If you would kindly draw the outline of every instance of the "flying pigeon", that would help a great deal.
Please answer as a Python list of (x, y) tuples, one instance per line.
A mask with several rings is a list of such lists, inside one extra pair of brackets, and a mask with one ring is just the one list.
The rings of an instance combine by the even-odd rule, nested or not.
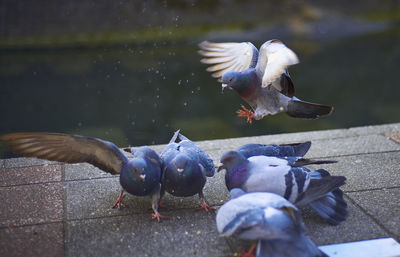
[(265, 42), (261, 47), (259, 52), (251, 42), (233, 43), (217, 43), (205, 41), (199, 44), (200, 49), (198, 53), (206, 58), (201, 59), (202, 63), (213, 65), (207, 68), (214, 78), (218, 78), (222, 85), (223, 90), (227, 87), (236, 91), (240, 96), (244, 100), (249, 104), (254, 111), (249, 110), (242, 105), (242, 109), (237, 112), (238, 116), (245, 118), (251, 124), (253, 119), (259, 120), (267, 115), (273, 115), (282, 112), (286, 112), (290, 117), (313, 119), (328, 115), (332, 112), (333, 107), (319, 104), (302, 101), (294, 96), (295, 92), (293, 83), (287, 69), (291, 65), (297, 64), (299, 61), (297, 55), (279, 40), (275, 39)]
[(77, 135), (73, 135), (54, 133), (13, 133), (4, 135), (0, 138), (9, 148), (13, 152), (29, 157), (36, 157), (42, 159), (67, 163), (81, 163), (86, 162), (95, 166), (108, 173), (120, 175), (120, 182), (122, 189), (114, 207), (125, 205), (123, 201), (123, 195), (124, 191), (137, 196), (150, 196), (152, 200), (152, 207), (153, 211), (152, 218), (159, 220), (163, 218), (158, 211), (158, 200), (160, 196), (161, 183), (162, 161), (158, 154), (147, 146), (132, 148), (133, 158), (127, 158), (119, 148), (114, 144), (110, 142), (96, 138)]
[(223, 205), (218, 210), (216, 218), (217, 228), (220, 234), (227, 237), (234, 236), (241, 239), (248, 240), (256, 240), (258, 244), (253, 244), (248, 252), (243, 252), (241, 256), (253, 256), (254, 249), (257, 257), (327, 257), (305, 234), (305, 228), (299, 211), (296, 206), (277, 194), (261, 192), (253, 193), (246, 193), (240, 189), (235, 188), (231, 190), (231, 199)]
[[(163, 194), (164, 190), (175, 196), (186, 197), (198, 194), (201, 201), (201, 205), (200, 209), (204, 209), (206, 211), (214, 209), (207, 205), (203, 193), (203, 188), (206, 182), (206, 177), (212, 177), (214, 174), (215, 167), (211, 158), (193, 142), (181, 134), (179, 130), (174, 133), (174, 134), (169, 143), (162, 151), (159, 155), (164, 161), (162, 183), (162, 189), (161, 194)], [(177, 139), (179, 139), (180, 143), (176, 143)]]
[(228, 151), (222, 155), (218, 170), (226, 169), (225, 180), (228, 190), (235, 188), (240, 188), (246, 192), (268, 192), (278, 194), (298, 206), (310, 205), (320, 216), (331, 224), (336, 225), (345, 220), (347, 213), (347, 204), (343, 197), (343, 192), (338, 188), (345, 184), (346, 177), (340, 176), (331, 176), (327, 171), (322, 169), (311, 171), (284, 158), (265, 156), (254, 156), (247, 158), (237, 151)]

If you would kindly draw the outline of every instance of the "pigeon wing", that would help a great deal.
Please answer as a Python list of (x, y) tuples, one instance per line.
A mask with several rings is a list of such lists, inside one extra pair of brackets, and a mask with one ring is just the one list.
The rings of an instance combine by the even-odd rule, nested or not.
[(217, 43), (206, 41), (199, 44), (200, 49), (198, 53), (206, 58), (201, 59), (201, 63), (210, 64), (211, 66), (207, 68), (207, 72), (212, 72), (212, 77), (220, 79), (225, 72), (229, 71), (235, 71), (240, 72), (245, 70), (249, 68), (254, 68), (256, 65), (258, 57), (258, 50), (253, 44), (249, 42), (235, 43), (231, 42), (227, 43)]
[(13, 152), (29, 157), (35, 157), (48, 160), (69, 163), (78, 163), (87, 162), (103, 170), (112, 174), (119, 174), (123, 166), (127, 161), (127, 157), (119, 150), (117, 146), (110, 142), (95, 138), (76, 135), (71, 135), (55, 133), (12, 133), (4, 135), (0, 138), (9, 148)]
[(266, 87), (272, 84), (277, 90), (281, 91), (281, 87), (280, 83), (272, 83), (277, 79), (281, 77), (281, 75), (285, 73), (288, 66), (293, 65), (299, 63), (299, 60), (296, 54), (279, 40), (271, 40), (266, 42), (262, 45), (260, 49), (260, 53), (257, 64), (256, 68), (259, 74), (262, 74), (262, 87)]

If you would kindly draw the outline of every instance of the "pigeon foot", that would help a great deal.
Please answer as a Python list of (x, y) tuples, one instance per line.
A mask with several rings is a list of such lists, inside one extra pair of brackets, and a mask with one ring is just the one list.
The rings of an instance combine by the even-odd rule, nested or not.
[(167, 217), (165, 216), (160, 215), (160, 213), (156, 210), (155, 209), (153, 215), (152, 213), (152, 217), (153, 221), (154, 219), (158, 219), (157, 220), (159, 223), (161, 219), (167, 219)]
[(126, 207), (126, 205), (123, 200), (124, 194), (123, 196), (123, 191), (121, 191), (117, 200), (112, 208), (114, 208), (118, 207), (118, 209), (121, 209), (121, 205), (123, 205), (123, 207)]
[(206, 212), (211, 211), (215, 211), (215, 208), (210, 207), (205, 201), (204, 199), (201, 199), (202, 204), (200, 205), (202, 206), (197, 209), (200, 210), (205, 210)]
[(250, 110), (248, 110), (245, 106), (241, 105), (241, 108), (244, 110), (238, 110), (237, 113), (238, 117), (246, 118), (248, 123), (251, 124), (252, 124), (252, 120), (257, 118), (256, 117), (255, 114)]
[(255, 255), (254, 256), (254, 251), (256, 247), (256, 243), (253, 243), (250, 248), (247, 252), (245, 251), (244, 251), (238, 256), (241, 257), (254, 257)]

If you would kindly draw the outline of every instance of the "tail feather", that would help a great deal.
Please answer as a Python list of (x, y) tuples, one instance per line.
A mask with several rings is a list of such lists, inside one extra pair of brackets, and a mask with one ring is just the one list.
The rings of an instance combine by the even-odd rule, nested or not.
[(348, 212), (347, 208), (347, 204), (344, 199), (342, 190), (336, 189), (323, 197), (309, 204), (319, 215), (333, 225), (337, 225), (346, 219)]
[(303, 156), (307, 153), (311, 146), (311, 141), (308, 141), (306, 142), (294, 144), (288, 144), (293, 147), (294, 152), (294, 156)]
[(175, 132), (174, 133), (171, 139), (170, 140), (169, 144), (174, 143), (177, 139), (180, 134), (180, 129), (179, 129)]
[(303, 158), (296, 160), (296, 162), (290, 166), (296, 167), (308, 165), (315, 164), (317, 165), (322, 164), (328, 164), (337, 163), (337, 161), (333, 160), (320, 160), (304, 158)]
[(345, 184), (346, 177), (342, 176), (326, 176), (319, 179), (311, 179), (306, 191), (299, 195), (297, 199), (296, 200), (296, 204), (300, 206), (303, 206), (310, 203), (315, 201), (323, 197), (330, 192), (336, 189)]
[(257, 245), (256, 252), (256, 257), (283, 257), (281, 256), (290, 257), (329, 257), (325, 253), (320, 250), (311, 239), (304, 235), (299, 235), (299, 237), (292, 240), (260, 240)]
[(287, 112), (286, 112), (289, 116), (297, 118), (316, 119), (322, 116), (326, 116), (330, 114), (333, 110), (333, 107), (330, 106), (313, 103), (293, 99), (288, 102)]

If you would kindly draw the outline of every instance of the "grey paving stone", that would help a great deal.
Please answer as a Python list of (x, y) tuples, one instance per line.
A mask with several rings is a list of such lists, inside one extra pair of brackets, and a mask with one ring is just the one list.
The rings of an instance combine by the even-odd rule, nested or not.
[[(151, 202), (150, 197), (140, 197), (126, 194), (124, 200), (128, 207), (120, 209), (111, 209), (118, 196), (120, 188), (119, 179), (118, 175), (111, 178), (105, 178), (88, 180), (74, 181), (69, 181), (65, 183), (67, 219), (76, 219), (100, 217), (120, 215), (126, 215), (134, 213), (147, 213), (150, 217), (151, 211)], [(229, 193), (225, 186), (223, 171), (214, 177), (207, 179), (207, 183), (204, 189), (204, 195), (209, 205), (213, 206), (220, 205), (229, 198)], [(175, 197), (167, 193), (161, 201), (166, 208), (160, 209), (160, 212), (178, 209), (194, 209), (200, 207), (199, 197), (197, 195), (190, 197)]]
[(16, 168), (0, 169), (0, 186), (4, 186), (17, 185), (38, 183), (49, 182), (61, 181), (62, 177), (61, 165), (45, 165), (43, 166), (21, 167)]
[(43, 184), (39, 184), (5, 187), (0, 187), (0, 199), (2, 199), (0, 210), (0, 227), (16, 226), (34, 224), (62, 221), (63, 216), (62, 187), (61, 183), (47, 183)]
[(393, 188), (391, 189), (385, 189), (379, 190), (367, 191), (348, 193), (348, 196), (360, 206), (368, 213), (371, 215), (381, 224), (389, 231), (394, 234), (398, 242), (400, 239), (400, 206), (399, 202), (400, 192), (400, 188)]
[(307, 228), (307, 233), (314, 242), (318, 245), (332, 244), (346, 242), (357, 241), (377, 238), (390, 237), (389, 233), (383, 229), (377, 224), (367, 215), (360, 209), (349, 201), (347, 201), (348, 205), (349, 214), (346, 220), (337, 226), (332, 226), (323, 221), (313, 210), (306, 208), (302, 210), (305, 224)]
[(329, 159), (338, 161), (337, 163), (326, 165), (318, 165), (308, 166), (311, 170), (322, 168), (328, 170), (333, 175), (345, 176), (347, 179), (346, 184), (341, 188), (345, 191), (354, 191), (376, 189), (387, 187), (395, 187), (400, 186), (400, 151), (396, 152), (378, 153), (348, 156), (344, 156), (336, 158), (327, 158)]
[(65, 179), (66, 181), (71, 180), (76, 180), (89, 179), (107, 177), (111, 177), (113, 176), (109, 173), (105, 172), (98, 168), (90, 164), (86, 163), (81, 163), (77, 164), (65, 164)]
[(4, 160), (2, 159), (0, 159), (0, 168), (3, 168), (4, 166)]
[(8, 168), (25, 167), (33, 166), (44, 165), (61, 164), (57, 162), (50, 161), (34, 158), (25, 158), (21, 157), (19, 158), (15, 158), (5, 159), (4, 162), (4, 168)]
[(318, 158), (332, 156), (337, 156), (350, 155), (372, 153), (384, 152), (389, 151), (400, 151), (400, 145), (387, 138), (382, 135), (367, 135), (365, 136), (361, 136), (342, 138), (332, 139), (313, 141), (311, 147), (309, 151), (306, 155), (307, 158)]
[(393, 124), (375, 125), (358, 127), (350, 128), (349, 131), (357, 134), (358, 135), (376, 134), (393, 133), (400, 132), (400, 123), (395, 123)]
[(119, 176), (113, 176), (115, 177), (109, 178), (87, 180), (69, 181), (65, 182), (64, 187), (66, 199), (66, 215), (67, 219), (77, 219), (99, 217), (119, 215), (124, 215), (131, 213), (144, 212), (145, 208), (150, 208), (150, 200), (146, 199), (147, 201), (140, 197), (136, 197), (134, 204), (131, 195), (125, 195), (125, 203), (129, 206), (126, 208), (122, 208), (121, 210), (115, 209), (111, 209), (118, 197), (120, 189)]
[(140, 214), (129, 216), (83, 220), (67, 222), (66, 235), (66, 256), (138, 256), (142, 257), (146, 256), (150, 257), (177, 256), (229, 256), (231, 252), (228, 245), (224, 239), (219, 237), (216, 229), (215, 220), (215, 213), (195, 212), (187, 210), (185, 211), (174, 211), (165, 213), (170, 218), (159, 223), (151, 220), (148, 215)]
[(30, 256), (28, 257), (59, 256), (64, 256), (64, 241), (63, 222), (58, 222), (56, 223), (44, 224), (28, 226), (1, 228), (0, 231), (0, 256), (7, 257), (23, 257)]

